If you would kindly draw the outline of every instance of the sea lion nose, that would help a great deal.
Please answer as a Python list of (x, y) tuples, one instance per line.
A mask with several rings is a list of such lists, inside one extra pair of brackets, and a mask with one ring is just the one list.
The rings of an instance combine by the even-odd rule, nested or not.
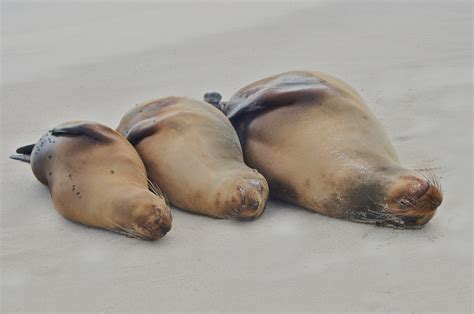
[(442, 203), (442, 194), (438, 187), (427, 180), (412, 176), (401, 178), (395, 185), (393, 191), (393, 199), (397, 205), (398, 208), (402, 210), (419, 210), (417, 211), (435, 210)]
[(171, 213), (169, 209), (166, 205), (160, 204), (151, 204), (143, 204), (137, 207), (136, 206), (135, 219), (135, 224), (134, 228), (137, 234), (142, 238), (146, 240), (155, 240), (160, 238), (167, 234), (170, 230), (172, 225), (172, 218)]
[(407, 175), (399, 177), (392, 185), (389, 190), (388, 199), (388, 206), (390, 214), (394, 214), (403, 227), (412, 228), (417, 228), (427, 223), (435, 215), (437, 207), (442, 203), (442, 193), (438, 182), (434, 182), (420, 177), (416, 175)]
[(172, 224), (171, 217), (172, 216), (163, 215), (161, 218), (159, 225), (159, 229), (161, 236), (163, 236), (167, 234), (171, 229)]
[(237, 209), (238, 215), (240, 219), (249, 219), (258, 217), (261, 213), (262, 209), (262, 200), (260, 194), (260, 186), (256, 186), (251, 183), (247, 184), (249, 185), (244, 185), (238, 186), (239, 198)]
[(235, 183), (235, 191), (232, 195), (229, 205), (232, 213), (232, 217), (239, 220), (244, 220), (255, 219), (261, 215), (265, 207), (268, 195), (266, 183), (257, 178), (247, 178)]
[(411, 205), (422, 197), (429, 190), (430, 186), (429, 182), (425, 180), (421, 180), (417, 179), (410, 184), (408, 184), (407, 189), (403, 196), (400, 198), (399, 203), (401, 208), (409, 207)]

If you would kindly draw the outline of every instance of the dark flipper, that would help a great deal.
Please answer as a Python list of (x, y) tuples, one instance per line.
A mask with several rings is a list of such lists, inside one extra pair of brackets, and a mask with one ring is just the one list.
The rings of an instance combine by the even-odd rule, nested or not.
[(143, 120), (138, 122), (131, 127), (124, 135), (131, 144), (135, 146), (136, 145), (144, 138), (154, 133), (158, 130), (158, 124), (155, 119), (151, 118), (149, 119)]
[(9, 158), (16, 160), (22, 161), (25, 162), (30, 163), (30, 159), (31, 155), (25, 154), (14, 154), (9, 156), (11, 157)]
[(9, 157), (12, 159), (17, 160), (29, 163), (30, 161), (30, 156), (32, 152), (35, 145), (36, 144), (31, 144), (29, 145), (23, 146), (17, 149), (16, 152), (18, 154), (14, 154)]
[(308, 72), (300, 71), (292, 71), (273, 76), (250, 84), (243, 88), (233, 95), (227, 103), (220, 102), (219, 108), (230, 120), (234, 121), (241, 116), (251, 113), (256, 113), (260, 111), (274, 107), (287, 106), (297, 103), (316, 103), (319, 98), (327, 94), (327, 84), (321, 79)]
[(222, 110), (226, 102), (221, 101), (222, 99), (222, 95), (218, 92), (208, 92), (204, 94), (203, 99), (206, 102), (216, 107), (217, 109)]
[(203, 99), (206, 102), (215, 106), (218, 105), (222, 98), (222, 96), (220, 93), (216, 92), (208, 92), (204, 94)]
[(16, 152), (18, 154), (22, 154), (31, 155), (32, 152), (35, 145), (36, 144), (31, 144), (29, 145), (23, 146), (17, 149)]
[(72, 137), (77, 136), (86, 136), (95, 140), (103, 142), (108, 142), (113, 140), (113, 136), (108, 128), (96, 123), (92, 122), (80, 122), (76, 124), (67, 125), (60, 127), (55, 128), (50, 131), (53, 136), (68, 136)]

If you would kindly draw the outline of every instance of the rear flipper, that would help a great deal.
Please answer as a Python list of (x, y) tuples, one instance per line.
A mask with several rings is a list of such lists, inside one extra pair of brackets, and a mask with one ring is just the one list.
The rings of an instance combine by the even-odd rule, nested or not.
[(35, 145), (36, 144), (31, 144), (29, 145), (23, 146), (17, 149), (16, 152), (18, 154), (14, 154), (9, 157), (12, 159), (17, 160), (25, 162), (30, 163), (30, 160), (31, 154)]
[(203, 99), (206, 102), (214, 106), (220, 110), (221, 110), (226, 103), (226, 102), (221, 101), (222, 99), (222, 95), (218, 92), (208, 92), (204, 94)]
[[(114, 139), (113, 132), (110, 128), (104, 126), (97, 123), (85, 121), (75, 121), (55, 128), (49, 131), (52, 135), (57, 137), (62, 136), (86, 136), (92, 139), (97, 141), (106, 143), (110, 142)], [(31, 154), (35, 145), (36, 144), (32, 144), (21, 147), (16, 150), (16, 154), (11, 155), (10, 158), (21, 161), (30, 163)]]

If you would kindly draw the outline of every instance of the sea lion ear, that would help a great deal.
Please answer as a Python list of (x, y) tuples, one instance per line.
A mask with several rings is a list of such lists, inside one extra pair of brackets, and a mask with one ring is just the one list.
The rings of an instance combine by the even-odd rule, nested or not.
[(143, 120), (136, 123), (131, 127), (123, 134), (126, 138), (132, 145), (136, 145), (144, 138), (156, 132), (158, 128), (158, 124), (156, 119), (151, 118), (149, 119)]
[(77, 136), (86, 136), (97, 141), (106, 143), (114, 140), (113, 134), (114, 132), (113, 130), (97, 123), (85, 121), (85, 122), (70, 123), (66, 125), (54, 128), (49, 132), (54, 136), (68, 136), (72, 137)]

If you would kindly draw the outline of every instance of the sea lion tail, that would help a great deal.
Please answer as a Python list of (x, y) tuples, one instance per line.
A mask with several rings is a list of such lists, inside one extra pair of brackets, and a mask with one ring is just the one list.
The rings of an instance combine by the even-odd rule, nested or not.
[(222, 111), (223, 108), (226, 103), (227, 102), (222, 101), (222, 95), (218, 92), (208, 92), (204, 94), (203, 99), (206, 102), (214, 106), (218, 109)]
[(23, 146), (17, 149), (16, 152), (18, 154), (14, 154), (9, 157), (12, 159), (17, 160), (25, 162), (30, 163), (30, 160), (31, 154), (35, 145), (36, 144), (31, 144), (29, 145)]

